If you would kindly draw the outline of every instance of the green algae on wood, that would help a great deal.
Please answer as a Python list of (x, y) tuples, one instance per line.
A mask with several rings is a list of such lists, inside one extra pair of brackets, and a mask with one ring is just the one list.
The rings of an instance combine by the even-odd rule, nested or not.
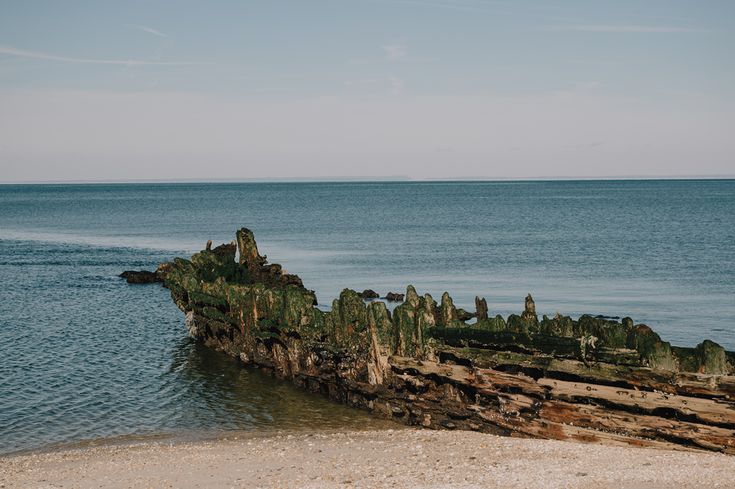
[(183, 311), (190, 335), (203, 343), (333, 399), (408, 424), (441, 429), (469, 429), (493, 433), (674, 448), (701, 448), (735, 454), (735, 355), (708, 339), (693, 348), (673, 347), (650, 328), (625, 317), (621, 322), (588, 315), (575, 319), (559, 314), (539, 320), (534, 300), (529, 293), (519, 315), (491, 315), (486, 299), (475, 298), (475, 313), (456, 308), (449, 293), (443, 293), (438, 304), (429, 294), (420, 295), (411, 284), (406, 288), (405, 299), (391, 311), (383, 301), (363, 301), (377, 294), (344, 289), (327, 312), (318, 308), (316, 294), (305, 288), (300, 278), (269, 262), (259, 251), (251, 230), (239, 229), (234, 242), (213, 248), (211, 244), (188, 260), (179, 258), (158, 267), (176, 305)]

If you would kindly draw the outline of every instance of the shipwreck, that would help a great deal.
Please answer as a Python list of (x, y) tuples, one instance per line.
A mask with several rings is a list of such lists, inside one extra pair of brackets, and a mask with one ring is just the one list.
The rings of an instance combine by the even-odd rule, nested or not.
[(212, 248), (211, 243), (188, 259), (179, 258), (160, 266), (156, 274), (170, 290), (172, 298), (185, 315), (185, 323), (192, 338), (258, 368), (340, 402), (407, 424), (428, 428), (472, 430), (503, 435), (680, 449), (702, 449), (735, 454), (735, 354), (708, 339), (693, 348), (673, 347), (650, 328), (627, 317), (619, 321), (586, 315), (575, 319), (562, 315), (538, 317), (530, 294), (520, 315), (490, 316), (486, 300), (478, 297), (474, 314), (457, 308), (447, 292), (438, 301), (409, 285), (401, 302), (391, 310), (380, 300), (366, 301), (360, 293), (345, 288), (327, 312), (318, 308), (315, 293), (305, 288), (300, 277), (288, 273), (259, 253), (252, 231), (242, 228), (232, 243)]

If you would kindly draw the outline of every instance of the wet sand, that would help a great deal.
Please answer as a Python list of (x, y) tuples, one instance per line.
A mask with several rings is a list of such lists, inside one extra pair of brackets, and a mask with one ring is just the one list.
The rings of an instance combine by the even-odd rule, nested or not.
[(342, 433), (309, 433), (254, 435), (232, 439), (186, 443), (148, 443), (129, 446), (109, 446), (0, 457), (0, 488), (106, 488), (110, 487), (243, 488), (511, 488), (606, 488), (610, 489), (732, 487), (735, 482), (735, 457), (699, 451), (671, 451), (499, 437), (471, 432), (399, 429)]

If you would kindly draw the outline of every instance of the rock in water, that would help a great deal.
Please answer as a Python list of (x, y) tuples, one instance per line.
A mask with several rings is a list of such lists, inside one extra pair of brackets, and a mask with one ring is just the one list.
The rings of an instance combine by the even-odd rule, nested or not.
[[(237, 242), (206, 249), (187, 260), (180, 258), (158, 267), (176, 305), (185, 313), (185, 323), (191, 336), (211, 347), (330, 398), (406, 424), (438, 429), (465, 429), (499, 434), (672, 448), (698, 448), (735, 454), (735, 354), (706, 339), (695, 348), (674, 347), (649, 328), (626, 317), (620, 322), (607, 317), (581, 316), (576, 320), (560, 314), (538, 320), (535, 303), (529, 293), (522, 314), (489, 318), (485, 299), (476, 298), (477, 324), (464, 323), (471, 314), (456, 307), (448, 293), (443, 294), (439, 305), (429, 294), (421, 295), (409, 284), (404, 300), (390, 312), (383, 301), (365, 303), (363, 294), (345, 288), (327, 313), (315, 307), (316, 295), (303, 287), (300, 277), (286, 273), (259, 253), (252, 232), (244, 228), (237, 232)], [(403, 300), (404, 294), (388, 293), (387, 300)]]
[(404, 300), (405, 294), (401, 293), (388, 292), (385, 297), (386, 300), (393, 302), (401, 302)]
[(129, 270), (122, 273), (118, 276), (126, 279), (127, 283), (132, 284), (146, 284), (158, 282), (163, 282), (163, 279), (155, 272), (147, 271), (143, 270), (137, 271)]
[(366, 289), (360, 294), (362, 298), (366, 300), (379, 298), (379, 294), (373, 290), (371, 289)]

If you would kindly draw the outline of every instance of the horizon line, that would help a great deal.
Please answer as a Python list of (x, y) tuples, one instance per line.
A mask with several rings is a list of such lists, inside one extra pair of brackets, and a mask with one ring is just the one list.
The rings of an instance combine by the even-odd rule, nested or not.
[(471, 176), (453, 177), (419, 178), (404, 176), (377, 177), (373, 176), (339, 177), (278, 177), (203, 179), (198, 178), (158, 179), (60, 180), (40, 180), (0, 181), (0, 185), (98, 185), (131, 184), (187, 184), (244, 183), (408, 183), (477, 182), (527, 182), (574, 181), (654, 181), (669, 180), (673, 181), (702, 180), (735, 180), (735, 174), (723, 174), (721, 175), (688, 175), (666, 176), (654, 175), (632, 176), (598, 176), (590, 177), (568, 176), (512, 177), (475, 177)]

